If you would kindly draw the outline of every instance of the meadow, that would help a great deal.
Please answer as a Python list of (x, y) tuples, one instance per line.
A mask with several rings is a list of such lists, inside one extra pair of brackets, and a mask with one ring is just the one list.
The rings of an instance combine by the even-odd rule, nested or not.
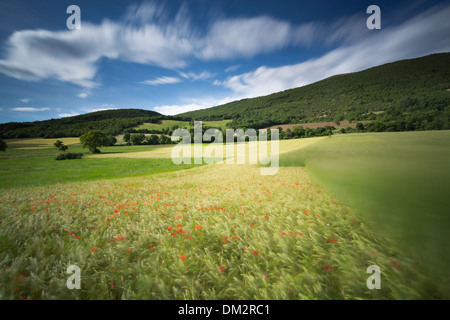
[[(181, 128), (185, 128), (190, 129), (191, 127), (189, 121), (173, 120), (162, 120), (161, 123), (145, 123), (134, 128), (134, 129), (139, 130), (139, 129), (156, 130), (160, 130), (168, 128), (172, 128), (174, 126), (178, 126)], [(214, 128), (223, 129), (227, 129), (226, 124), (232, 121), (230, 120), (221, 120), (219, 121), (203, 121), (203, 125), (206, 126)]]
[(447, 244), (450, 221), (449, 209), (450, 205), (449, 191), (450, 173), (450, 131), (429, 131), (421, 132), (353, 134), (336, 136), (323, 140), (304, 149), (290, 152), (280, 156), (280, 166), (305, 166), (312, 177), (326, 186), (334, 194), (356, 209), (369, 220), (379, 237), (386, 237), (405, 252), (432, 277), (445, 286), (450, 287), (450, 273), (447, 266), (450, 262), (450, 250)]
[[(102, 149), (103, 155), (87, 155), (81, 160), (62, 161), (61, 168), (53, 158), (57, 149), (44, 148), (21, 150), (12, 147), (0, 155), (1, 184), (0, 195), (0, 299), (325, 299), (428, 299), (449, 297), (448, 287), (429, 274), (426, 266), (411, 258), (411, 252), (388, 236), (390, 229), (383, 227), (381, 232), (370, 210), (360, 204), (370, 198), (371, 189), (365, 199), (359, 194), (339, 192), (340, 182), (347, 191), (350, 179), (347, 167), (361, 168), (382, 160), (403, 170), (392, 170), (423, 180), (431, 172), (440, 172), (435, 162), (429, 162), (440, 155), (443, 167), (447, 154), (444, 149), (448, 133), (439, 138), (437, 133), (421, 133), (395, 141), (396, 133), (387, 138), (389, 144), (365, 134), (280, 141), (280, 159), (283, 166), (275, 176), (262, 176), (258, 165), (209, 165), (180, 167), (167, 162), (172, 147), (112, 147)], [(404, 166), (410, 154), (396, 160), (399, 146), (406, 146), (410, 140), (410, 148), (420, 153), (426, 145), (431, 155), (416, 160), (421, 165), (434, 168), (416, 176), (409, 172), (414, 166)], [(366, 268), (375, 264), (381, 268), (381, 290), (368, 290)], [(66, 271), (71, 264), (81, 268), (81, 290), (69, 290), (65, 284), (69, 276)], [(413, 201), (415, 194), (399, 197), (397, 202)], [(50, 171), (63, 178), (45, 180)], [(377, 184), (375, 180), (362, 179), (364, 186)], [(69, 151), (77, 152), (78, 145), (72, 144)], [(399, 221), (409, 220), (400, 214)], [(371, 150), (381, 158), (374, 159)], [(394, 220), (388, 223), (398, 229)], [(441, 181), (448, 181), (445, 172)]]

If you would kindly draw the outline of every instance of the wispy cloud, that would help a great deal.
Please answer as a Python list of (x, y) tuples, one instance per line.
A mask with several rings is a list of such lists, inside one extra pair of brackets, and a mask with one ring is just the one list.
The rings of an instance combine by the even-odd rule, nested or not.
[(198, 110), (207, 108), (227, 103), (234, 100), (231, 98), (227, 97), (222, 99), (213, 98), (209, 98), (199, 99), (198, 98), (192, 99), (185, 99), (190, 101), (189, 103), (177, 105), (168, 105), (158, 106), (153, 109), (161, 114), (168, 115), (174, 115), (190, 111)]
[[(222, 85), (230, 89), (237, 95), (248, 97), (255, 97), (306, 85), (334, 75), (358, 71), (374, 66), (402, 59), (418, 57), (433, 53), (450, 51), (450, 43), (448, 39), (448, 30), (450, 30), (450, 6), (431, 9), (396, 27), (383, 29), (372, 33), (355, 43), (354, 42), (331, 51), (321, 57), (297, 64), (283, 66), (275, 68), (264, 66), (258, 68), (254, 71), (230, 77), (221, 82), (216, 80), (215, 85)], [(359, 36), (346, 29), (352, 29), (351, 25), (344, 24), (341, 31), (337, 31), (332, 35), (341, 37), (345, 34), (351, 34), (351, 38)]]
[(141, 84), (150, 85), (158, 85), (171, 84), (175, 84), (181, 82), (181, 79), (180, 79), (176, 77), (171, 77), (165, 76), (163, 77), (159, 77), (153, 80), (150, 80), (142, 81)]
[(100, 25), (83, 21), (83, 27), (79, 30), (50, 31), (46, 30), (26, 30), (14, 32), (7, 41), (5, 58), (0, 59), (0, 72), (14, 78), (29, 81), (35, 81), (51, 78), (89, 88), (94, 88), (101, 85), (94, 80), (99, 68), (98, 61), (102, 58), (112, 59), (157, 66), (170, 69), (184, 69), (194, 58), (208, 61), (243, 57), (250, 58), (262, 53), (272, 52), (290, 45), (307, 45), (316, 29), (310, 24), (303, 26), (294, 26), (288, 22), (279, 20), (267, 16), (212, 21), (208, 32), (202, 32), (191, 22), (187, 8), (183, 5), (174, 18), (169, 18), (164, 8), (153, 3), (145, 3), (138, 6), (131, 6), (122, 20), (116, 21), (104, 20)]
[(64, 113), (58, 114), (58, 117), (62, 118), (76, 116), (80, 114), (81, 113), (74, 112), (70, 112), (72, 113)]
[(19, 112), (39, 112), (52, 110), (49, 108), (43, 108), (25, 107), (19, 107), (15, 108), (12, 108), (11, 110)]
[(22, 98), (18, 100), (21, 101), (23, 103), (27, 103), (31, 101), (31, 99), (29, 98)]
[(88, 97), (88, 94), (83, 92), (76, 95), (78, 96), (78, 97), (83, 99)]
[(225, 70), (226, 73), (237, 71), (239, 69), (241, 65), (239, 63), (238, 65), (234, 65), (227, 68)]
[(208, 71), (203, 71), (199, 73), (190, 72), (186, 73), (182, 72), (179, 72), (180, 76), (186, 79), (189, 79), (193, 81), (206, 80), (216, 76), (216, 73), (211, 73)]

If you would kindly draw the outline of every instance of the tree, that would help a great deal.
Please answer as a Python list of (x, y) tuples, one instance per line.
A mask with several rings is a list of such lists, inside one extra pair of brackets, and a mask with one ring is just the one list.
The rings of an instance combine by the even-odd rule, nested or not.
[(113, 146), (117, 143), (117, 139), (113, 136), (108, 136), (108, 138), (110, 142), (109, 141), (109, 146)]
[(131, 137), (131, 134), (128, 132), (124, 134), (123, 139), (125, 142), (129, 142)]
[(152, 145), (158, 145), (159, 143), (159, 137), (157, 135), (153, 134), (149, 136), (148, 136), (146, 140), (147, 142), (147, 144)]
[(356, 125), (356, 129), (362, 132), (365, 131), (366, 128), (365, 127), (363, 123), (357, 123)]
[(133, 145), (140, 145), (144, 142), (145, 138), (145, 135), (143, 134), (132, 134), (130, 140)]
[(164, 135), (161, 135), (159, 139), (159, 143), (162, 145), (169, 144), (171, 144), (171, 138), (163, 134)]
[(0, 140), (0, 151), (6, 151), (7, 147), (7, 145), (1, 138)]
[(80, 141), (82, 145), (83, 148), (87, 148), (93, 153), (100, 153), (102, 152), (98, 149), (103, 146), (107, 146), (110, 144), (110, 140), (106, 134), (101, 131), (97, 130), (93, 130), (85, 134), (80, 137)]
[(63, 141), (57, 140), (54, 144), (55, 147), (59, 149), (59, 151), (65, 152), (68, 148), (69, 147), (63, 144), (65, 143), (61, 142)]

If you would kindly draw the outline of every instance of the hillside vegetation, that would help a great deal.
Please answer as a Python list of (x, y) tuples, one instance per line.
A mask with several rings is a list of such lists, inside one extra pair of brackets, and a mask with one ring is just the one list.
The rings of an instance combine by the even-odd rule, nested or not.
[(32, 122), (0, 124), (0, 138), (6, 139), (25, 138), (41, 138), (78, 137), (93, 129), (100, 130), (109, 135), (115, 135), (126, 132), (135, 133), (158, 133), (171, 134), (174, 125), (165, 126), (164, 121), (192, 126), (192, 121), (207, 121), (215, 125), (225, 125), (230, 128), (252, 128), (256, 129), (285, 124), (318, 123), (348, 121), (368, 121), (369, 125), (359, 130), (372, 132), (393, 131), (441, 130), (450, 128), (450, 53), (442, 53), (415, 59), (399, 61), (359, 72), (334, 76), (307, 86), (289, 90), (262, 97), (242, 100), (211, 108), (184, 113), (176, 116), (164, 116), (154, 111), (135, 109), (123, 109), (102, 111), (66, 118)]
[(179, 117), (194, 120), (209, 120), (234, 119), (228, 126), (233, 127), (240, 127), (263, 128), (280, 124), (286, 124), (348, 120), (352, 121), (375, 120), (386, 122), (401, 120), (407, 122), (403, 126), (410, 126), (409, 130), (448, 129), (450, 124), (450, 91), (450, 53), (442, 53), (415, 59), (399, 61), (376, 67), (360, 72), (335, 76), (306, 86), (252, 99), (246, 99), (211, 108), (179, 114)]
[(145, 122), (149, 122), (157, 123), (166, 117), (154, 111), (137, 109), (118, 109), (112, 110), (100, 111), (71, 117), (32, 122), (24, 122), (20, 123), (16, 122), (0, 124), (0, 137), (9, 139), (20, 138), (47, 138), (70, 137), (78, 137), (92, 130), (100, 130), (109, 135), (115, 135), (121, 133), (123, 130), (137, 126)]

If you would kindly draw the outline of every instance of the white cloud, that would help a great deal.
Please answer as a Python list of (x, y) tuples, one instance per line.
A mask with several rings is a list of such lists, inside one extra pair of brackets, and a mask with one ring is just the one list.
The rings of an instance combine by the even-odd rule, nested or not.
[(200, 73), (196, 73), (192, 72), (186, 73), (180, 72), (180, 75), (184, 78), (189, 79), (193, 81), (206, 80), (211, 78), (215, 76), (216, 75), (215, 73), (211, 73), (207, 71), (204, 71)]
[[(312, 36), (304, 33), (312, 33), (314, 28), (294, 26), (287, 22), (267, 17), (262, 17), (218, 20), (212, 22), (208, 32), (202, 32), (192, 25), (186, 6), (182, 6), (174, 18), (169, 19), (164, 9), (152, 3), (145, 3), (139, 6), (131, 6), (122, 20), (116, 21), (105, 20), (100, 24), (84, 22), (81, 30), (48, 31), (44, 30), (27, 30), (14, 32), (6, 42), (6, 57), (0, 60), (0, 72), (14, 78), (29, 81), (35, 81), (51, 78), (89, 88), (93, 88), (101, 85), (94, 80), (99, 68), (98, 61), (103, 58), (114, 59), (172, 69), (185, 68), (194, 57), (207, 60), (245, 57), (250, 58), (258, 54), (271, 52), (292, 44), (296, 44), (306, 41), (298, 39), (308, 39)], [(299, 38), (299, 29), (304, 36)], [(209, 75), (203, 74), (202, 79)]]
[(78, 113), (75, 112), (71, 113), (64, 113), (58, 114), (58, 117), (62, 118), (76, 116), (80, 114)]
[(48, 111), (51, 109), (49, 108), (43, 108), (25, 107), (19, 107), (15, 108), (12, 108), (11, 110), (19, 112), (37, 112)]
[(287, 22), (281, 21), (268, 17), (257, 17), (255, 18), (247, 18), (224, 20), (218, 21), (212, 25), (211, 29), (207, 36), (203, 39), (199, 40), (201, 49), (197, 55), (202, 58), (207, 60), (218, 59), (225, 59), (237, 57), (244, 57), (249, 58), (261, 53), (265, 53), (280, 49), (288, 45), (291, 40), (291, 25)]
[(445, 8), (437, 8), (427, 11), (397, 27), (383, 29), (372, 33), (356, 43), (333, 50), (321, 57), (297, 64), (273, 68), (263, 66), (251, 72), (230, 77), (221, 83), (216, 80), (215, 85), (221, 84), (230, 89), (236, 94), (246, 97), (252, 97), (264, 95), (306, 85), (334, 75), (359, 71), (374, 66), (402, 59), (413, 58), (435, 53), (450, 51), (450, 43), (448, 39), (448, 30), (450, 30), (450, 7)]
[(241, 65), (239, 63), (238, 65), (234, 65), (229, 67), (226, 69), (225, 70), (226, 73), (233, 72), (239, 69)]
[(178, 105), (170, 105), (158, 106), (153, 109), (161, 114), (168, 115), (174, 115), (190, 111), (198, 110), (216, 106), (224, 104), (235, 100), (235, 98), (228, 97), (221, 99), (212, 98), (196, 99), (185, 99), (190, 101), (189, 103)]
[(164, 115), (174, 115), (190, 111), (192, 111), (202, 109), (207, 107), (193, 103), (192, 104), (180, 105), (167, 105), (155, 107), (154, 110)]
[(150, 80), (142, 81), (141, 84), (152, 85), (174, 84), (181, 82), (181, 79), (174, 77), (169, 77), (165, 76), (163, 77), (159, 77), (153, 80)]
[(27, 103), (31, 101), (31, 99), (29, 98), (23, 98), (18, 100), (21, 101), (23, 103)]
[(88, 97), (88, 94), (86, 93), (80, 93), (76, 95), (78, 96), (78, 97), (83, 99)]
[[(191, 21), (186, 5), (182, 6), (175, 16), (171, 17), (165, 7), (153, 2), (144, 2), (143, 4), (130, 6), (122, 19), (117, 21), (103, 20), (99, 25), (83, 21), (83, 27), (79, 30), (50, 31), (46, 30), (26, 30), (14, 32), (5, 43), (5, 55), (0, 61), (0, 72), (14, 78), (29, 81), (38, 81), (42, 79), (55, 79), (90, 89), (101, 85), (95, 80), (102, 57), (177, 70), (187, 67), (195, 58), (206, 61), (245, 58), (252, 58), (260, 54), (273, 52), (289, 46), (307, 47), (316, 44), (327, 46), (338, 44), (342, 46), (320, 58), (295, 65), (276, 68), (262, 67), (252, 72), (229, 78), (223, 84), (239, 94), (248, 95), (264, 94), (312, 82), (337, 73), (354, 71), (381, 63), (438, 51), (448, 51), (449, 7), (439, 6), (398, 27), (370, 32), (365, 26), (366, 14), (346, 18), (333, 22), (310, 22), (299, 25), (265, 16), (210, 20), (207, 31), (199, 30)], [(191, 73), (180, 73), (181, 77), (195, 81), (207, 79), (215, 76), (206, 71), (199, 74)], [(150, 85), (181, 82), (177, 77), (161, 77), (143, 82)], [(226, 72), (236, 71), (238, 66), (231, 66)]]

